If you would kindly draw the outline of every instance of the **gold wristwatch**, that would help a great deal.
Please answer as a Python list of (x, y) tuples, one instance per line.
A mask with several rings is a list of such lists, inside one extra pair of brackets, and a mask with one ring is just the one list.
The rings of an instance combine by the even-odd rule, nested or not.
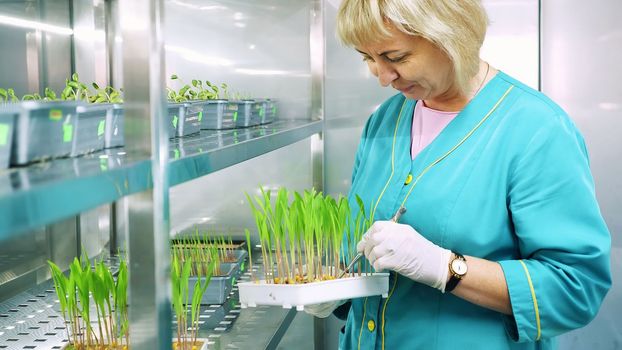
[(445, 292), (451, 292), (465, 276), (468, 270), (468, 268), (465, 257), (458, 252), (453, 252), (454, 257), (449, 263), (449, 270), (451, 274), (449, 281), (446, 283)]

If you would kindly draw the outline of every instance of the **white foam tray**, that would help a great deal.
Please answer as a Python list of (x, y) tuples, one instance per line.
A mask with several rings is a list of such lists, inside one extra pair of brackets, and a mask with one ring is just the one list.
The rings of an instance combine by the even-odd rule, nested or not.
[(281, 306), (288, 309), (294, 307), (299, 311), (303, 311), (305, 305), (317, 304), (325, 302), (379, 295), (386, 299), (388, 294), (389, 284), (389, 273), (375, 273), (372, 274), (325, 281), (291, 285), (283, 284), (268, 284), (263, 280), (252, 282), (238, 282), (240, 304), (242, 308), (253, 307), (264, 305)]

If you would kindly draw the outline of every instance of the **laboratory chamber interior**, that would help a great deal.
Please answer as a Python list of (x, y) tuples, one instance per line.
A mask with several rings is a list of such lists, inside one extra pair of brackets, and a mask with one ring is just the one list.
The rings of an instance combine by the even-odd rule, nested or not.
[[(175, 330), (170, 326), (171, 309), (161, 304), (167, 296), (169, 259), (162, 259), (162, 249), (179, 237), (197, 232), (227, 235), (232, 241), (245, 242), (247, 228), (253, 250), (260, 241), (246, 195), (260, 195), (260, 188), (276, 191), (283, 186), (295, 192), (313, 188), (336, 197), (349, 192), (354, 157), (365, 122), (381, 103), (398, 92), (381, 86), (356, 51), (342, 45), (334, 33), (339, 0), (249, 1), (227, 0), (137, 0), (131, 6), (125, 0), (0, 0), (0, 88), (12, 88), (16, 95), (45, 94), (45, 87), (61, 92), (75, 72), (81, 81), (122, 88), (135, 99), (136, 116), (125, 121), (127, 145), (81, 155), (8, 167), (0, 172), (0, 349), (51, 349), (63, 345), (66, 337), (56, 309), (48, 260), (66, 272), (75, 258), (84, 255), (115, 265), (121, 252), (130, 256), (130, 288), (142, 282), (146, 295), (140, 307), (149, 317), (129, 316), (139, 339), (146, 339), (144, 349), (163, 340), (157, 327), (166, 327), (169, 340)], [(622, 67), (622, 25), (617, 19), (622, 2), (607, 0), (594, 4), (573, 0), (482, 0), (491, 20), (480, 56), (490, 64), (549, 96), (566, 110), (585, 137), (600, 208), (611, 234), (613, 286), (594, 320), (588, 326), (560, 336), (559, 349), (617, 349), (622, 347), (621, 315), (622, 290), (617, 282), (622, 276), (622, 221), (618, 215), (622, 206), (622, 187), (619, 182), (622, 122)], [(202, 308), (201, 327), (211, 349), (337, 349), (338, 333), (344, 323), (333, 316), (321, 320), (290, 308), (270, 307), (240, 309), (234, 284), (222, 305)], [(237, 99), (268, 99), (274, 103), (275, 119), (263, 124), (223, 130), (203, 130), (193, 136), (167, 139), (165, 123), (149, 116), (150, 112), (165, 119), (166, 87), (178, 89), (196, 79), (207, 80)]]

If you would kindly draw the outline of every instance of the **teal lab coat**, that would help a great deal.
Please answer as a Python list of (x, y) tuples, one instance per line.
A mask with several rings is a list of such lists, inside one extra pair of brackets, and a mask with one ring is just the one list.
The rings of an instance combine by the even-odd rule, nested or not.
[[(554, 349), (556, 335), (585, 325), (594, 317), (611, 284), (609, 257), (610, 251), (610, 236), (596, 201), (587, 152), (582, 136), (564, 111), (545, 96), (500, 71), (441, 133), (412, 161), (410, 154), (412, 115), (416, 101), (397, 95), (384, 102), (367, 122), (356, 154), (350, 198), (351, 206), (355, 208), (354, 194), (361, 196), (368, 209), (375, 207), (375, 220), (391, 218), (404, 200), (407, 210), (399, 222), (410, 225), (435, 244), (460, 253), (500, 262), (507, 282), (513, 315), (506, 316), (398, 275), (390, 281), (391, 296), (386, 300), (379, 296), (352, 300), (345, 327), (340, 334), (340, 349), (457, 349)], [(440, 159), (438, 163), (427, 170), (417, 182), (416, 178), (431, 164)], [(407, 186), (409, 174), (414, 178)]]

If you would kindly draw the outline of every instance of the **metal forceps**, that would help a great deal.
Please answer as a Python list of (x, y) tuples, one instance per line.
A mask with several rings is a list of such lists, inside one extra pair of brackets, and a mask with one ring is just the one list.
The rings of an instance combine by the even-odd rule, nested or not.
[[(354, 258), (339, 275), (338, 278), (342, 278), (347, 272), (351, 271), (351, 270), (355, 265), (364, 255), (363, 253), (358, 253)], [(398, 210), (390, 220), (391, 221), (395, 223), (397, 223), (402, 214), (406, 212), (406, 208), (402, 206), (400, 206)]]

